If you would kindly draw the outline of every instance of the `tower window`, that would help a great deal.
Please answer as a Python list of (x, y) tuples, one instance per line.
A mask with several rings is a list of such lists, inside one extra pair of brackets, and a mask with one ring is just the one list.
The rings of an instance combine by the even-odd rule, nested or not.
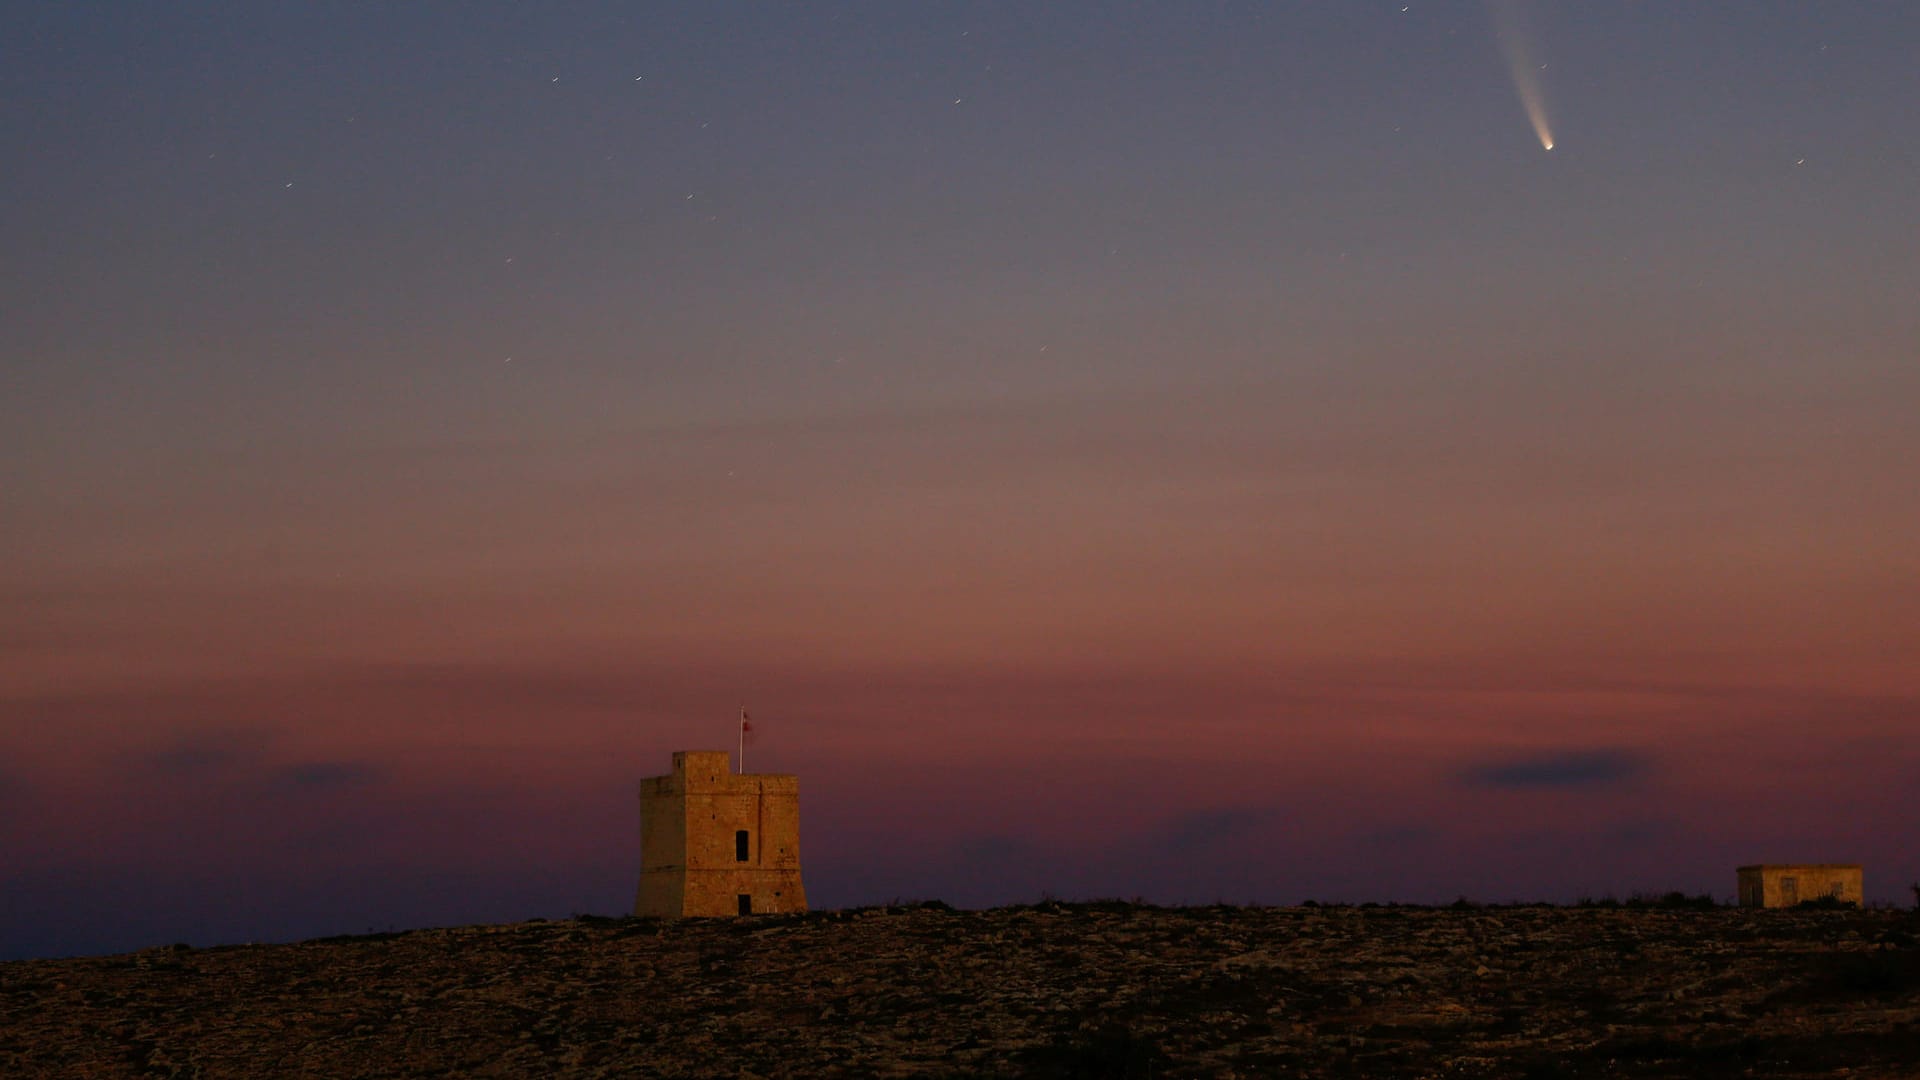
[(737, 894), (738, 915), (752, 915), (752, 898), (750, 894)]
[(750, 847), (749, 832), (745, 830), (738, 830), (735, 837), (736, 841), (736, 861), (745, 862), (749, 860), (749, 851)]

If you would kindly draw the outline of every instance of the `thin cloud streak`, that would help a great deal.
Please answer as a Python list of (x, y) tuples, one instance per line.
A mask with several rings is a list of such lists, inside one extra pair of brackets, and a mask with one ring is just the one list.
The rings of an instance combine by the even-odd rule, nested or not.
[(372, 783), (381, 777), (381, 771), (370, 764), (353, 761), (320, 761), (302, 763), (284, 767), (273, 774), (270, 783), (275, 789), (298, 791), (321, 791), (363, 786)]
[(1619, 749), (1595, 749), (1554, 752), (1510, 758), (1477, 764), (1462, 771), (1462, 779), (1470, 785), (1497, 789), (1580, 788), (1613, 786), (1640, 779), (1650, 773), (1650, 762), (1643, 754)]

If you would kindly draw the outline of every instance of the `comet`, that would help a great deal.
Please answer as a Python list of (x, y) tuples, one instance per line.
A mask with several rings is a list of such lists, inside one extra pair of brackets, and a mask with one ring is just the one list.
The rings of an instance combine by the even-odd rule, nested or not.
[(1515, 89), (1526, 117), (1544, 151), (1551, 151), (1555, 145), (1539, 73), (1546, 65), (1536, 63), (1527, 26), (1519, 0), (1486, 0), (1496, 40), (1507, 62)]

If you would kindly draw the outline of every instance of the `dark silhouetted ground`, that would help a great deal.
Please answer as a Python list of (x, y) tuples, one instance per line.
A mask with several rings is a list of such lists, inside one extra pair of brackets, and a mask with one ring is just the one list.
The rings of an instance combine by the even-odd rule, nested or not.
[(243, 947), (154, 949), (123, 956), (0, 964), (0, 1075), (11, 1077), (819, 1076), (846, 1076), (1895, 1077), (1920, 1076), (1920, 924), (1911, 913), (1583, 908), (1162, 908), (1102, 902), (959, 913), (936, 905), (710, 921), (576, 919)]

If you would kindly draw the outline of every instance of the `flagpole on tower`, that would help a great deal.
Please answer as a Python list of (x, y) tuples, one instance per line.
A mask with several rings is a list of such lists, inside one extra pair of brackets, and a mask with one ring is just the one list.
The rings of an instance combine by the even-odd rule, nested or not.
[(748, 729), (748, 715), (743, 702), (740, 709), (739, 732), (739, 747), (736, 772), (744, 775), (744, 747), (745, 735)]

